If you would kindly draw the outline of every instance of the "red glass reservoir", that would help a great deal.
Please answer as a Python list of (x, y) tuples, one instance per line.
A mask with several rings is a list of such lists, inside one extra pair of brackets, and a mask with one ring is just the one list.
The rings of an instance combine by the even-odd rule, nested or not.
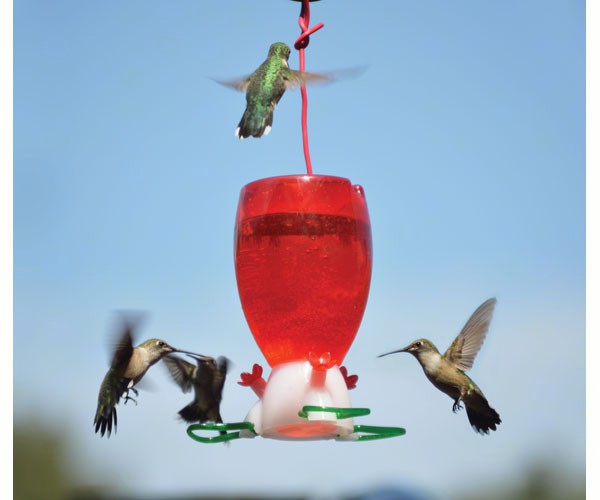
[(372, 247), (370, 224), (366, 202), (362, 188), (344, 178), (318, 175), (292, 175), (262, 179), (248, 184), (241, 191), (235, 227), (235, 266), (239, 294), (246, 319), (260, 349), (271, 366), (290, 361), (308, 360), (325, 368), (341, 364), (357, 333), (366, 305), (371, 277)]

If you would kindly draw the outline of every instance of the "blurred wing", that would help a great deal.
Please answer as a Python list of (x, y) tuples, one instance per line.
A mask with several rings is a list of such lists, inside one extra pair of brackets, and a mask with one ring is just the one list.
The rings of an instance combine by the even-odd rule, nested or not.
[(114, 346), (113, 356), (111, 362), (111, 367), (117, 369), (121, 368), (125, 369), (133, 353), (133, 326), (130, 321), (124, 320), (123, 323), (122, 331), (118, 337)]
[(447, 361), (457, 368), (463, 371), (468, 371), (472, 367), (475, 357), (480, 349), (488, 331), (496, 303), (496, 298), (491, 298), (478, 307), (469, 319), (459, 334), (444, 355)]
[(220, 84), (237, 90), (242, 92), (246, 92), (248, 88), (250, 81), (250, 75), (245, 77), (236, 79), (228, 80), (224, 80), (212, 79), (216, 82)]
[(193, 373), (195, 366), (192, 364), (176, 356), (169, 355), (163, 358), (163, 360), (168, 369), (173, 380), (182, 390), (185, 393), (189, 392), (193, 386)]
[(323, 73), (314, 73), (291, 70), (291, 75), (286, 83), (286, 89), (294, 89), (302, 85), (302, 83), (312, 84), (317, 83), (332, 83), (330, 82), (353, 78), (361, 75), (366, 70), (365, 66), (344, 69)]
[(317, 83), (327, 83), (331, 82), (335, 79), (332, 74), (320, 73), (313, 73), (303, 72), (292, 70), (289, 77), (286, 81), (286, 89), (294, 89), (300, 87), (304, 83), (310, 84)]
[(222, 393), (229, 365), (229, 360), (225, 357), (222, 356), (217, 359), (216, 369), (213, 376), (213, 391), (216, 399), (220, 401), (222, 397)]

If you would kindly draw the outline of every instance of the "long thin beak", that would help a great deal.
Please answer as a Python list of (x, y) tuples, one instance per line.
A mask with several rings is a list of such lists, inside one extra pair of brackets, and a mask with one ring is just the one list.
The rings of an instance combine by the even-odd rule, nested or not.
[(386, 356), (391, 354), (403, 352), (407, 352), (408, 347), (405, 347), (405, 348), (397, 350), (382, 354), (376, 357), (378, 357), (378, 358)]
[(193, 357), (197, 359), (200, 359), (206, 361), (213, 359), (212, 357), (200, 354), (174, 348), (173, 352), (177, 353), (186, 354)]

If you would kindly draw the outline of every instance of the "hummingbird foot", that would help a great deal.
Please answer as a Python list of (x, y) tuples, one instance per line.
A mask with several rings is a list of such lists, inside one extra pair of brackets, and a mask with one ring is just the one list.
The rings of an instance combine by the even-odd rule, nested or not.
[(132, 391), (135, 395), (137, 398), (139, 395), (139, 393), (137, 389), (133, 387), (133, 380), (131, 380), (128, 385), (123, 392), (121, 396), (124, 400), (124, 404), (126, 404), (128, 400), (129, 400), (133, 401), (136, 405), (137, 407), (137, 401), (129, 395), (130, 391)]
[(129, 401), (133, 401), (135, 404), (136, 407), (138, 402), (129, 395), (129, 391), (133, 391), (133, 392), (136, 396), (140, 396), (137, 390), (132, 387), (128, 387), (125, 391), (121, 397), (124, 399), (123, 404), (126, 405), (128, 400)]
[[(137, 407), (137, 402), (133, 397), (129, 396), (129, 391), (128, 391), (124, 393), (123, 394), (122, 396), (124, 400), (124, 405), (127, 404), (128, 401), (133, 401)], [(138, 394), (138, 391), (134, 390), (134, 391), (137, 397)]]
[(453, 413), (455, 413), (463, 408), (460, 403), (460, 401), (458, 398), (454, 403), (452, 409)]

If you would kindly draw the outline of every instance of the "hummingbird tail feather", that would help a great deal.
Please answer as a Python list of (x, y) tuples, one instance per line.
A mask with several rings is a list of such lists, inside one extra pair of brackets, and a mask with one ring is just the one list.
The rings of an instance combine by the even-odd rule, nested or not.
[(117, 406), (121, 398), (121, 393), (128, 391), (127, 386), (130, 379), (123, 379), (118, 382), (114, 388), (109, 384), (104, 384), (101, 386), (97, 408), (94, 420), (95, 432), (100, 431), (101, 436), (107, 435), (108, 438), (114, 429), (115, 434), (117, 427)]
[(180, 417), (185, 421), (189, 423), (200, 422), (207, 422), (208, 418), (205, 412), (194, 402), (192, 402), (179, 411)]
[(260, 116), (256, 116), (256, 113), (252, 113), (247, 109), (244, 113), (235, 131), (235, 134), (240, 140), (251, 136), (253, 137), (260, 138), (263, 134), (266, 135), (271, 131), (273, 120), (273, 111), (269, 112), (266, 117)]
[(106, 434), (109, 438), (114, 426), (114, 431), (116, 434), (117, 422), (117, 417), (116, 406), (111, 407), (99, 407), (96, 414), (94, 421), (95, 429), (96, 434), (99, 430), (102, 437)]
[[(202, 423), (213, 421), (217, 423), (222, 423), (222, 419), (218, 411), (216, 418), (210, 418), (207, 412), (200, 408), (197, 403), (193, 401), (181, 410), (179, 412), (180, 417), (185, 421), (189, 423), (193, 423), (197, 422)], [(219, 434), (223, 435), (227, 433), (223, 431), (219, 431)]]
[(490, 430), (495, 431), (501, 422), (500, 416), (489, 404), (483, 396), (479, 396), (473, 401), (465, 402), (466, 409), (468, 418), (471, 425), (475, 431), (481, 434), (488, 434)]

